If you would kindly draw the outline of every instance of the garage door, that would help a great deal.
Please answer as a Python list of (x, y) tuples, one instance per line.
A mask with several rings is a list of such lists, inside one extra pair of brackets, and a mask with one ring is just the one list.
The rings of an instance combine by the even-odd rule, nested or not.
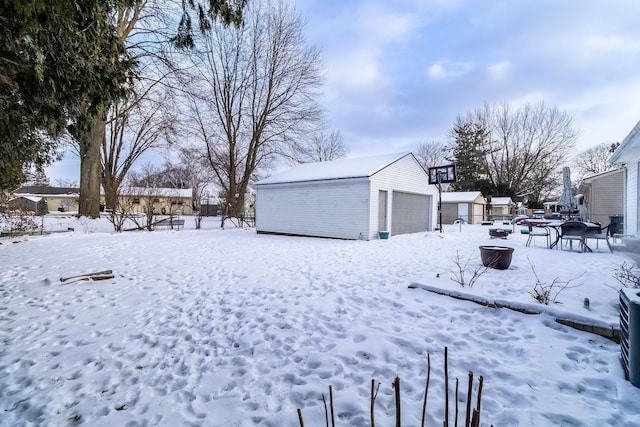
[(429, 230), (430, 226), (429, 222), (431, 217), (432, 201), (432, 196), (394, 191), (392, 198), (392, 221), (391, 234), (394, 235), (424, 231)]

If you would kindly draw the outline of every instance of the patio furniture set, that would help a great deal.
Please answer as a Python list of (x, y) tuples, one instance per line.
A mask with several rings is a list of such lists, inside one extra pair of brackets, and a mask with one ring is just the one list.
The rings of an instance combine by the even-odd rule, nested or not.
[(528, 238), (526, 244), (528, 246), (535, 241), (536, 237), (544, 237), (546, 241), (546, 247), (551, 249), (565, 247), (568, 242), (569, 249), (573, 250), (574, 241), (579, 251), (584, 252), (593, 252), (592, 248), (587, 244), (588, 240), (595, 240), (597, 248), (600, 240), (604, 240), (607, 244), (608, 249), (613, 252), (609, 239), (611, 237), (610, 226), (602, 227), (600, 224), (582, 221), (558, 221), (530, 220), (525, 222), (528, 228)]

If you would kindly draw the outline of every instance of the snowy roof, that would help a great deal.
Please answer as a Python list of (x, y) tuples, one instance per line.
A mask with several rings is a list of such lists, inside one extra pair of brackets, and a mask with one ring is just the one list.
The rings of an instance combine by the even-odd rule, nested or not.
[(514, 204), (513, 200), (509, 197), (492, 197), (491, 204), (494, 205), (509, 205)]
[(609, 160), (609, 164), (619, 164), (638, 160), (640, 157), (640, 122), (639, 120), (630, 132), (623, 140), (619, 146), (612, 155)]
[(470, 203), (477, 202), (484, 203), (484, 199), (479, 191), (475, 191), (471, 192), (442, 192), (441, 197), (442, 202), (455, 202)]
[(256, 185), (297, 182), (301, 182), (369, 177), (393, 163), (406, 156), (413, 156), (413, 154), (408, 152), (358, 158), (343, 159), (327, 162), (305, 163), (259, 181)]
[(136, 196), (149, 196), (168, 197), (187, 198), (191, 198), (193, 193), (191, 189), (161, 188), (130, 187), (125, 187), (121, 189), (121, 195)]
[(29, 195), (21, 195), (11, 200), (15, 200), (21, 198), (29, 200), (36, 203), (37, 203), (44, 199), (41, 197)]
[(583, 178), (583, 182), (587, 183), (591, 182), (595, 179), (618, 173), (620, 173), (624, 172), (624, 168), (618, 167), (613, 169), (612, 169), (596, 174), (591, 175)]
[(14, 192), (15, 195), (32, 195), (47, 196), (60, 195), (77, 196), (79, 193), (79, 188), (65, 187), (58, 187), (36, 186), (25, 186), (21, 187)]

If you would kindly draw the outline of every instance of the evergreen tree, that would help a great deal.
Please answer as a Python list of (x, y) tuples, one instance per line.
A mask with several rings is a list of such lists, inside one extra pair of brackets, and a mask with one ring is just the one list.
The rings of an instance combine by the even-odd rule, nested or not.
[(488, 133), (484, 128), (481, 123), (470, 119), (465, 119), (458, 117), (451, 132), (455, 144), (452, 150), (452, 160), (456, 166), (457, 181), (451, 185), (454, 191), (470, 191), (479, 190), (478, 185), (486, 174), (483, 165), (484, 147), (488, 137)]
[(0, 46), (0, 163), (0, 189), (14, 189), (24, 180), (23, 168), (27, 165), (44, 166), (54, 158), (59, 138), (70, 124), (76, 129), (84, 125), (84, 118), (95, 113), (96, 106), (106, 101), (121, 96), (132, 64), (128, 59), (124, 46), (115, 38), (115, 29), (108, 19), (110, 10), (117, 0), (6, 0), (0, 6), (0, 28), (2, 35)]

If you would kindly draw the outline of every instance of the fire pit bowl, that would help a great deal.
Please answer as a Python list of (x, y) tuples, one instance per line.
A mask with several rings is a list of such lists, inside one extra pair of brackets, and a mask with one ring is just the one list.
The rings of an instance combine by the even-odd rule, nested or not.
[(511, 263), (514, 248), (510, 247), (490, 245), (492, 246), (480, 246), (481, 259), (484, 266), (487, 267), (502, 270), (508, 269)]

